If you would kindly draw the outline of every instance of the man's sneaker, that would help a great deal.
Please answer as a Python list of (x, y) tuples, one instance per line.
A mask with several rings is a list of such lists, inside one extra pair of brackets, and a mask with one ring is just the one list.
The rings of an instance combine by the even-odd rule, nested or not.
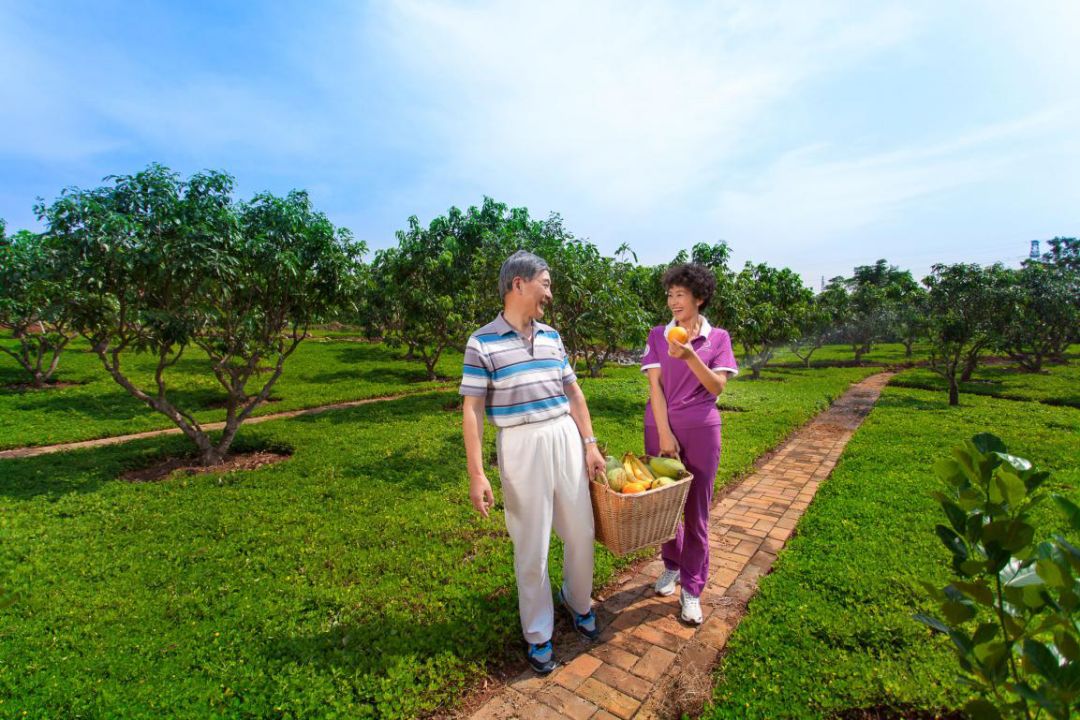
[(545, 675), (553, 671), (556, 667), (556, 663), (554, 659), (552, 642), (550, 640), (544, 643), (528, 645), (527, 656), (529, 663), (534, 671), (541, 675)]
[(682, 609), (681, 616), (683, 621), (698, 625), (702, 624), (703, 618), (699, 597), (691, 595), (684, 589), (681, 593), (681, 605)]
[(591, 608), (588, 613), (582, 615), (577, 613), (567, 602), (564, 596), (563, 590), (560, 588), (558, 595), (558, 601), (570, 614), (575, 630), (584, 637), (591, 641), (596, 639), (599, 635), (599, 631), (594, 611)]
[(657, 594), (663, 596), (670, 596), (674, 594), (676, 583), (680, 577), (680, 571), (666, 569), (657, 580), (654, 587)]

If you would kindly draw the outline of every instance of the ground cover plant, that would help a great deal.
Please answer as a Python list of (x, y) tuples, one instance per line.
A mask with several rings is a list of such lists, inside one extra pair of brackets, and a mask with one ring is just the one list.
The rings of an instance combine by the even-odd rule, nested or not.
[[(907, 356), (904, 344), (897, 342), (893, 343), (877, 343), (861, 359), (861, 363), (867, 365), (894, 365), (899, 366), (923, 362), (928, 359), (928, 347), (924, 344), (916, 342), (913, 346), (912, 356)], [(829, 343), (816, 350), (811, 357), (810, 367), (820, 367), (838, 365), (854, 365), (851, 347), (845, 344)], [(804, 365), (803, 361), (789, 348), (779, 348), (775, 351), (771, 365), (775, 366)]]
[[(28, 716), (219, 717), (415, 717), (449, 705), (494, 662), (517, 656), (519, 631), (509, 539), (498, 506), (492, 520), (482, 522), (469, 505), (456, 393), (441, 391), (323, 414), (244, 427), (239, 449), (289, 448), (291, 460), (250, 472), (216, 473), (138, 484), (116, 481), (120, 473), (185, 449), (184, 438), (166, 437), (60, 455), (0, 461), (0, 588), (14, 595), (14, 603), (0, 610), (0, 716)], [(739, 379), (728, 385), (724, 455), (718, 484), (723, 485), (872, 368), (764, 371), (762, 381)], [(646, 383), (636, 368), (611, 369), (608, 378), (582, 381), (594, 415), (597, 434), (613, 449), (640, 450)], [(599, 552), (597, 583), (610, 579), (618, 567), (613, 557)], [(493, 434), (489, 427), (485, 456), (491, 457)], [(556, 546), (553, 583), (561, 563)]]
[[(1012, 363), (979, 366), (974, 372), (970, 381), (958, 383), (962, 394), (982, 395), (1022, 401), (1035, 401), (1053, 405), (1080, 407), (1080, 363), (1075, 361), (1080, 355), (1080, 348), (1073, 347), (1077, 351), (1072, 353), (1073, 363), (1065, 365), (1046, 365), (1041, 373), (1031, 373)], [(893, 384), (902, 386), (941, 391), (947, 389), (946, 381), (938, 375), (927, 370), (913, 369), (895, 378)]]
[[(950, 576), (949, 558), (933, 528), (941, 522), (941, 509), (931, 493), (939, 487), (932, 465), (958, 442), (988, 428), (1005, 440), (1013, 453), (1028, 458), (1053, 474), (1046, 490), (1080, 499), (1080, 470), (1076, 463), (1076, 438), (1080, 432), (1080, 412), (1075, 408), (968, 395), (960, 407), (948, 407), (945, 393), (889, 386), (829, 476), (750, 606), (750, 611), (732, 637), (720, 669), (713, 702), (705, 718), (813, 718), (866, 710), (891, 718), (961, 708), (970, 693), (956, 679), (956, 662), (947, 642), (913, 620), (913, 615), (937, 610), (919, 581), (944, 585)], [(1067, 531), (1064, 518), (1049, 505), (1034, 509), (1032, 519), (1048, 533)]]
[[(19, 367), (5, 356), (0, 356), (0, 450), (83, 440), (173, 427), (166, 417), (152, 411), (117, 385), (102, 369), (100, 362), (83, 340), (76, 340), (67, 349), (57, 378), (67, 386), (40, 391), (27, 391), (7, 386), (22, 382)], [(338, 341), (331, 339), (313, 338), (298, 346), (267, 401), (254, 412), (256, 416), (344, 401), (392, 395), (435, 387), (461, 372), (461, 353), (450, 352), (438, 365), (439, 380), (429, 383), (423, 364), (401, 361), (401, 352), (376, 343)], [(209, 369), (210, 359), (193, 349), (172, 368), (171, 391), (203, 423), (225, 420), (225, 394)], [(152, 381), (156, 358), (148, 355), (133, 355), (126, 368), (137, 381)], [(0, 343), (12, 342), (0, 337)]]

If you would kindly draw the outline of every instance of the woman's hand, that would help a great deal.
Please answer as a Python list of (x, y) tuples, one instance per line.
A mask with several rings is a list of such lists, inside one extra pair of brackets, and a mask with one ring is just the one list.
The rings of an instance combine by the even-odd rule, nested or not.
[(696, 354), (691, 345), (668, 340), (669, 345), (668, 350), (670, 356), (680, 360), (686, 361)]
[(659, 456), (666, 457), (678, 458), (680, 453), (680, 447), (678, 442), (673, 433), (669, 430), (659, 432)]

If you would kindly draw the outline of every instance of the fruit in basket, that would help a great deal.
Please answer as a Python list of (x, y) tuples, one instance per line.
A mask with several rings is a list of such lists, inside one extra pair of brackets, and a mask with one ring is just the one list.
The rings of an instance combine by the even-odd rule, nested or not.
[(622, 468), (622, 464), (618, 459), (611, 455), (605, 457), (606, 466), (606, 470), (610, 472), (612, 470)]
[(677, 481), (675, 479), (668, 477), (658, 477), (653, 486), (653, 489), (660, 487), (664, 487), (676, 484)]
[(667, 339), (671, 342), (675, 342), (684, 344), (688, 342), (689, 338), (689, 335), (686, 329), (679, 326), (674, 326), (667, 333)]
[(622, 465), (630, 480), (639, 483), (643, 484), (647, 487), (655, 480), (654, 476), (645, 464), (636, 456), (632, 453), (626, 453), (622, 459)]
[(610, 488), (616, 492), (621, 492), (628, 481), (624, 468), (618, 467), (607, 471), (607, 481)]
[(647, 485), (634, 482), (636, 483), (626, 483), (621, 491), (624, 494), (635, 494), (644, 492), (649, 489)]
[(649, 467), (653, 474), (657, 477), (678, 478), (680, 474), (685, 473), (686, 469), (683, 463), (677, 459), (665, 457), (653, 457), (649, 459)]

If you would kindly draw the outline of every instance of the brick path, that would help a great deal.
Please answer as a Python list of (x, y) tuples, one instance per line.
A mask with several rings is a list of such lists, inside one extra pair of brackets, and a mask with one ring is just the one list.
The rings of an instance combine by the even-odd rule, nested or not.
[(678, 592), (669, 598), (655, 596), (651, 586), (664, 568), (659, 558), (617, 579), (604, 598), (598, 598), (595, 607), (604, 632), (595, 644), (587, 644), (570, 630), (555, 637), (556, 656), (564, 664), (544, 679), (528, 671), (514, 679), (471, 716), (473, 720), (569, 718), (584, 720), (671, 718), (687, 712), (695, 716), (711, 694), (711, 673), (719, 654), (755, 592), (759, 576), (767, 573), (820, 484), (830, 473), (851, 436), (872, 408), (892, 373), (880, 373), (855, 384), (829, 408), (800, 429), (752, 474), (720, 497), (711, 511), (710, 536), (711, 558), (710, 579), (701, 599), (705, 623), (695, 629), (679, 622)]

